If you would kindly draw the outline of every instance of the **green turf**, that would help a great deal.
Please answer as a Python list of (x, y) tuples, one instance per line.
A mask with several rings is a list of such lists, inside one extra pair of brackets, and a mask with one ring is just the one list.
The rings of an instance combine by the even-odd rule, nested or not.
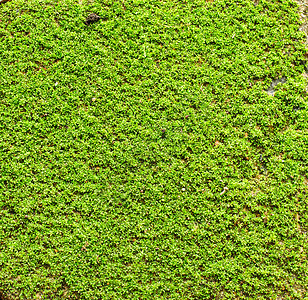
[[(0, 6), (0, 290), (6, 299), (308, 299), (308, 233), (307, 192), (308, 124), (306, 83), (303, 75), (307, 53), (299, 27), (298, 7), (294, 1), (280, 0), (254, 2), (244, 0), (207, 2), (203, 0), (174, 1), (138, 0), (128, 1), (14, 0)], [(88, 27), (84, 23), (87, 15), (93, 11), (104, 18)], [(287, 81), (276, 86), (274, 97), (266, 92), (272, 81), (285, 76)]]

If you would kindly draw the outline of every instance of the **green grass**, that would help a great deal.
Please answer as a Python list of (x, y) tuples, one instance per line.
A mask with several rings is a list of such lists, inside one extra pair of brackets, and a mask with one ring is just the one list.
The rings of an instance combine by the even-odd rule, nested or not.
[[(295, 2), (287, 0), (260, 1), (257, 5), (248, 0), (207, 2), (203, 0), (172, 1), (141, 0), (121, 1), (15, 0), (0, 6), (0, 269), (0, 289), (5, 299), (308, 299), (307, 186), (308, 124), (306, 82), (303, 76), (307, 53)], [(283, 76), (287, 78), (286, 82), (275, 87), (274, 97), (266, 92), (272, 81)], [(88, 27), (83, 22), (91, 11), (104, 18)]]

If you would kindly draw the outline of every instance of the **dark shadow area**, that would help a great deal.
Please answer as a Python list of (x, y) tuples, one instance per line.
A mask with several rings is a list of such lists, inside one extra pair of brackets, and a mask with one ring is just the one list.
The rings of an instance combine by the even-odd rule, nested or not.
[(0, 300), (8, 300), (8, 299), (1, 290), (0, 292)]

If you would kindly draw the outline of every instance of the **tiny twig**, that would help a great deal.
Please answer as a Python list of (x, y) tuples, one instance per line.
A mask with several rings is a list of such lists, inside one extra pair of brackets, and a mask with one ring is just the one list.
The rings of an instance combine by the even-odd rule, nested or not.
[(228, 187), (224, 187), (223, 191), (219, 194), (222, 195), (228, 190)]

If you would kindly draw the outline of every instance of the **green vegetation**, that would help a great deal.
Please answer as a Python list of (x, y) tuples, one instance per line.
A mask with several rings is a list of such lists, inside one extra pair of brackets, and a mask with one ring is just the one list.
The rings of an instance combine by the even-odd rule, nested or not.
[[(307, 262), (308, 238), (307, 188), (308, 124), (306, 82), (303, 76), (306, 60), (303, 33), (299, 31), (298, 5), (290, 0), (253, 2), (244, 0), (207, 2), (203, 0), (185, 1), (134, 0), (130, 1), (15, 0), (0, 5), (0, 287), (5, 299), (308, 299), (308, 266)], [(286, 82), (277, 84), (274, 96), (266, 92), (273, 80), (286, 77)], [(88, 26), (83, 22), (90, 13), (97, 13), (102, 19)]]

